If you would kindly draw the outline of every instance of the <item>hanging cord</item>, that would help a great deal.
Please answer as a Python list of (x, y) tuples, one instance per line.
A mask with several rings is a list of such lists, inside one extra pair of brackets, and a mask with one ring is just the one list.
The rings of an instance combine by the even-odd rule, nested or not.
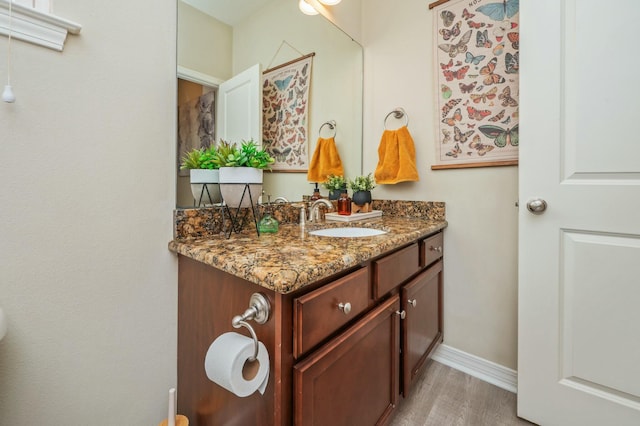
[(13, 21), (12, 14), (12, 6), (13, 0), (9, 0), (9, 31), (8, 35), (7, 54), (7, 84), (10, 85), (11, 64), (10, 59), (11, 61), (11, 51), (12, 29), (12, 25)]
[(12, 91), (10, 74), (11, 76), (11, 51), (12, 29), (13, 20), (12, 11), (12, 6), (13, 0), (9, 0), (9, 30), (8, 34), (7, 55), (7, 83), (2, 94), (2, 99), (4, 102), (11, 103), (15, 102), (15, 96)]
[(290, 44), (285, 40), (283, 40), (280, 45), (267, 67), (267, 69), (271, 69), (271, 67), (278, 54), (284, 45), (286, 45), (298, 53), (302, 56), (306, 56), (304, 54)]

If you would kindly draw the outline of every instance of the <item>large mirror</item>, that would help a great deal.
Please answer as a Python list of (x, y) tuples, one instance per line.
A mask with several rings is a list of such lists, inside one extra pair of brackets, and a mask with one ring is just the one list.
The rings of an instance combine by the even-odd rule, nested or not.
[[(298, 2), (293, 0), (178, 0), (178, 46), (179, 104), (210, 90), (199, 85), (204, 82), (205, 86), (215, 86), (257, 63), (261, 64), (263, 70), (295, 59), (305, 54), (314, 53), (309, 98), (308, 121), (308, 154), (310, 159), (315, 149), (321, 126), (332, 119), (337, 123), (335, 139), (347, 178), (362, 174), (362, 121), (363, 57), (362, 47), (321, 15), (309, 16), (302, 14), (298, 8)], [(303, 195), (312, 195), (313, 185), (307, 181), (307, 174), (298, 172), (265, 172), (264, 191), (272, 197), (285, 197), (291, 201), (300, 201)], [(177, 207), (192, 207), (194, 203), (189, 184), (189, 177), (177, 174)], [(328, 126), (323, 126), (322, 136), (327, 137)], [(208, 4), (219, 3), (206, 12)], [(255, 3), (254, 8), (247, 8), (250, 3)], [(323, 195), (328, 191), (321, 189)]]

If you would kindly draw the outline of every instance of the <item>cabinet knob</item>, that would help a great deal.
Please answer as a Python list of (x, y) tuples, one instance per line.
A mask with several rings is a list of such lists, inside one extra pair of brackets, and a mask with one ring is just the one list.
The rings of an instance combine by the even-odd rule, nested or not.
[(348, 303), (340, 303), (338, 304), (338, 308), (346, 315), (350, 313), (351, 311), (351, 304), (347, 302)]
[(408, 299), (408, 304), (412, 306), (412, 307), (416, 307), (417, 303), (417, 300), (415, 299)]
[(406, 311), (404, 310), (400, 311), (396, 311), (395, 313), (400, 316), (401, 319), (405, 319), (406, 315)]
[(442, 252), (442, 247), (440, 246), (437, 247), (431, 246), (430, 245), (429, 250), (434, 251), (440, 253)]

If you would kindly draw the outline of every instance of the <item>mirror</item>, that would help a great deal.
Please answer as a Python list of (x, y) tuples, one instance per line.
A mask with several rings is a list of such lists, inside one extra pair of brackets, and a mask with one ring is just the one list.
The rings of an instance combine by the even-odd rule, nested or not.
[[(202, 12), (190, 4), (198, 4), (197, 0), (178, 0), (178, 69), (188, 71), (190, 81), (179, 80), (179, 85), (192, 85), (193, 81), (214, 86), (257, 63), (261, 64), (263, 70), (288, 62), (305, 54), (314, 53), (309, 97), (307, 151), (310, 159), (315, 149), (321, 125), (329, 120), (336, 120), (336, 143), (347, 178), (362, 174), (362, 121), (363, 57), (362, 46), (321, 15), (308, 16), (301, 13), (295, 0), (256, 0), (260, 7), (242, 18), (221, 17), (217, 19)], [(303, 195), (311, 195), (314, 187), (307, 179), (307, 173), (270, 172), (264, 174), (264, 190), (271, 198), (284, 197), (291, 201), (300, 201)], [(194, 207), (188, 176), (177, 174), (177, 207)], [(226, 4), (226, 8), (233, 12), (246, 3), (226, 0), (208, 0), (208, 2)], [(323, 127), (322, 136), (328, 138), (327, 126)], [(179, 95), (178, 103), (184, 102), (184, 93)], [(322, 194), (326, 195), (328, 191), (321, 187)]]

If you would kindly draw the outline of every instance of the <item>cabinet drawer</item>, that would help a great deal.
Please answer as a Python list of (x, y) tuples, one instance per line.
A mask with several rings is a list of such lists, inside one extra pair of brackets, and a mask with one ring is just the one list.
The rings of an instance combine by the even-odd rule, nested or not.
[(426, 239), (421, 242), (421, 267), (427, 266), (443, 256), (443, 235), (441, 232)]
[(414, 244), (373, 262), (374, 274), (374, 298), (379, 298), (397, 286), (416, 273), (419, 269), (419, 248), (417, 243)]
[(313, 291), (294, 300), (294, 357), (299, 357), (331, 335), (335, 331), (367, 309), (371, 300), (369, 288), (368, 271), (365, 267), (361, 269)]

